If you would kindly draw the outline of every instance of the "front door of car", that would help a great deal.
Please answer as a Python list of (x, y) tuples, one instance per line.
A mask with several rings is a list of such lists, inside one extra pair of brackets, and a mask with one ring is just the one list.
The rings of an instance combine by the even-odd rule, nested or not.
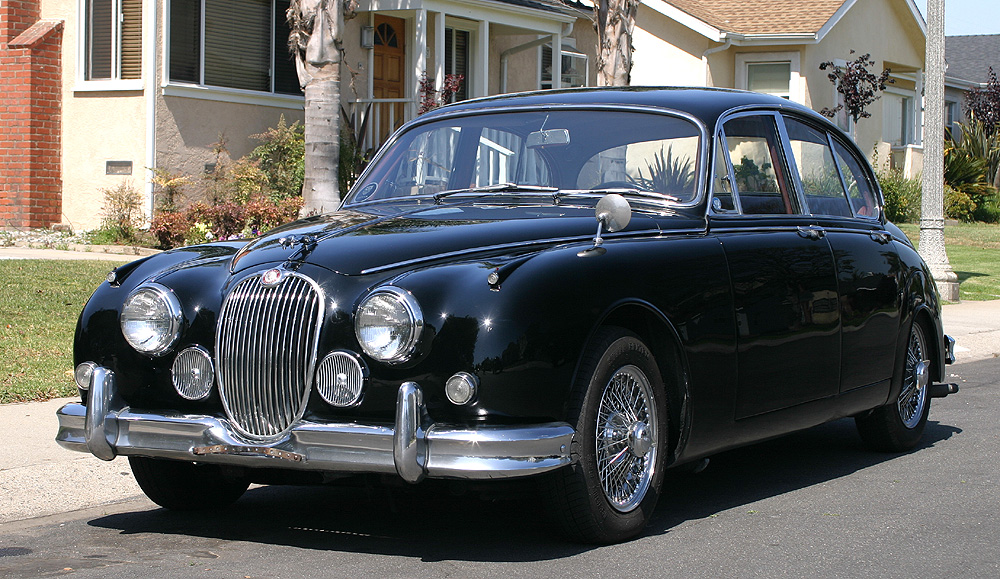
[(715, 190), (710, 217), (711, 230), (721, 242), (727, 258), (733, 290), (737, 336), (738, 380), (734, 417), (741, 419), (838, 395), (840, 362), (840, 326), (837, 277), (829, 241), (810, 216), (804, 215), (786, 161), (777, 117), (770, 114), (740, 115), (726, 122), (720, 137), (715, 168)]

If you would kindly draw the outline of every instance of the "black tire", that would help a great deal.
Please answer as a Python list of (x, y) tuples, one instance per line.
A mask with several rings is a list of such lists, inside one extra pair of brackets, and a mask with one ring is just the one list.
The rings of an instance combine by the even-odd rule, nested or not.
[(859, 433), (864, 442), (874, 450), (889, 452), (902, 452), (914, 448), (919, 442), (926, 424), (930, 408), (929, 377), (931, 368), (929, 358), (931, 352), (924, 327), (915, 320), (910, 329), (907, 345), (896, 368), (900, 375), (894, 378), (894, 383), (901, 383), (900, 393), (895, 401), (855, 418)]
[[(630, 539), (643, 532), (657, 502), (663, 477), (663, 465), (667, 450), (668, 409), (662, 379), (651, 351), (637, 336), (619, 328), (604, 328), (597, 333), (583, 359), (569, 404), (569, 420), (577, 432), (572, 449), (574, 463), (549, 475), (547, 479), (548, 498), (563, 529), (574, 540), (591, 543), (613, 543)], [(628, 405), (615, 394), (627, 393), (633, 398)], [(599, 463), (605, 465), (605, 471), (599, 470)]]
[(219, 465), (204, 465), (163, 459), (129, 456), (129, 462), (133, 475), (140, 487), (149, 499), (166, 509), (182, 511), (207, 510), (225, 508), (240, 498), (249, 486), (249, 482), (246, 478), (229, 476)]

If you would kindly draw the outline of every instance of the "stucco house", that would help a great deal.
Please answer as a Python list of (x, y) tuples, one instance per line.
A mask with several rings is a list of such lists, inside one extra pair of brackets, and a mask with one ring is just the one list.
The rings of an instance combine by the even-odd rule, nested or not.
[[(147, 211), (154, 205), (149, 167), (199, 176), (214, 160), (213, 146), (223, 135), (232, 158), (243, 156), (257, 143), (248, 137), (276, 125), (282, 114), (288, 123), (303, 119), (303, 97), (287, 47), (286, 0), (2, 0), (0, 8), (0, 84), (5, 87), (0, 114), (0, 227), (41, 227), (59, 224), (79, 230), (100, 225), (103, 190), (127, 180), (147, 193)], [(458, 98), (588, 83), (588, 58), (574, 47), (595, 45), (593, 29), (575, 26), (582, 12), (554, 0), (366, 0), (345, 27), (342, 102), (349, 114), (370, 114), (368, 145), (376, 145), (390, 130), (416, 115), (419, 79), (425, 74), (439, 84), (447, 73), (466, 77)], [(552, 59), (553, 47), (560, 47), (561, 58)]]
[[(275, 125), (282, 114), (289, 123), (303, 118), (303, 99), (285, 46), (288, 30), (283, 16), (289, 0), (1, 0), (0, 58), (35, 62), (25, 67), (0, 66), (0, 83), (14, 88), (16, 109), (0, 109), (0, 227), (33, 227), (62, 224), (79, 230), (99, 225), (103, 190), (128, 179), (146, 192), (149, 210), (154, 205), (149, 167), (197, 175), (215, 160), (212, 147), (223, 134), (233, 158), (247, 154), (256, 143), (247, 137)], [(818, 64), (854, 58), (849, 52), (871, 53), (880, 68), (891, 68), (895, 83), (871, 109), (873, 116), (852, 128), (842, 116), (840, 123), (868, 151), (881, 142), (881, 156), (914, 175), (920, 168), (922, 70), (924, 66), (925, 23), (911, 0), (643, 0), (636, 19), (633, 85), (685, 85), (739, 88), (775, 93), (818, 110), (836, 105), (837, 93)], [(465, 77), (457, 99), (520, 91), (595, 84), (596, 39), (588, 5), (571, 0), (362, 0), (356, 18), (347, 21), (343, 33), (342, 106), (354, 119), (368, 118), (365, 146), (376, 147), (394, 127), (417, 115), (420, 79), (426, 75), (438, 88), (448, 74)], [(13, 149), (31, 154), (16, 158), (4, 153)]]
[(957, 129), (957, 125), (965, 119), (965, 112), (964, 108), (965, 94), (969, 89), (985, 87), (989, 79), (989, 72), (991, 67), (996, 74), (1000, 75), (1000, 35), (963, 35), (945, 37), (945, 53), (947, 65), (945, 99), (946, 129), (953, 131)]
[(911, 176), (919, 172), (922, 165), (921, 128), (921, 102), (926, 30), (925, 22), (912, 0), (757, 0), (749, 3), (730, 0), (643, 0), (637, 19), (642, 28), (636, 32), (633, 84), (692, 84), (747, 89), (779, 95), (818, 110), (835, 107), (839, 96), (819, 64), (828, 60), (842, 64), (868, 52), (876, 62), (874, 73), (890, 68), (893, 82), (883, 96), (868, 109), (872, 116), (852, 128), (845, 114), (836, 119), (841, 128), (852, 133), (860, 146), (870, 154), (880, 142), (880, 162), (888, 160)]

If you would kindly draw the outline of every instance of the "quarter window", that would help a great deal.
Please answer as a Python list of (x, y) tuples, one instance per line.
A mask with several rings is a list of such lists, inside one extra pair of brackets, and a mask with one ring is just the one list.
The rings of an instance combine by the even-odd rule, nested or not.
[(141, 79), (142, 43), (142, 0), (85, 0), (83, 5), (84, 15), (84, 41), (83, 58), (84, 80), (89, 81)]
[(861, 162), (840, 142), (834, 141), (834, 149), (838, 166), (845, 182), (852, 209), (855, 215), (870, 218), (878, 218), (878, 213), (876, 209), (874, 191)]
[(170, 0), (169, 77), (171, 81), (257, 91), (290, 94), (301, 94), (295, 69), (294, 59), (287, 49), (289, 30), (285, 15), (289, 5), (289, 0)]

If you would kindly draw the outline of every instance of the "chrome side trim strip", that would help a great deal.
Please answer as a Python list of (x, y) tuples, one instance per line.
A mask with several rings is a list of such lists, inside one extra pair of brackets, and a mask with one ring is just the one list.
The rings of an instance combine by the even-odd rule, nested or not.
[[(66, 449), (91, 453), (108, 461), (116, 455), (133, 455), (249, 467), (338, 472), (396, 474), (411, 482), (432, 478), (486, 479), (520, 477), (549, 471), (571, 463), (570, 450), (575, 431), (568, 423), (556, 422), (527, 425), (471, 426), (432, 424), (427, 417), (418, 384), (407, 381), (398, 392), (397, 424), (319, 423), (300, 419), (282, 439), (267, 444), (249, 443), (238, 436), (228, 418), (167, 412), (148, 412), (130, 408), (115, 409), (116, 398), (111, 397), (104, 421), (93, 420), (86, 405), (70, 402), (58, 411), (59, 431), (55, 440)], [(101, 404), (94, 402), (94, 409), (100, 416)], [(113, 379), (105, 392), (114, 392)]]

